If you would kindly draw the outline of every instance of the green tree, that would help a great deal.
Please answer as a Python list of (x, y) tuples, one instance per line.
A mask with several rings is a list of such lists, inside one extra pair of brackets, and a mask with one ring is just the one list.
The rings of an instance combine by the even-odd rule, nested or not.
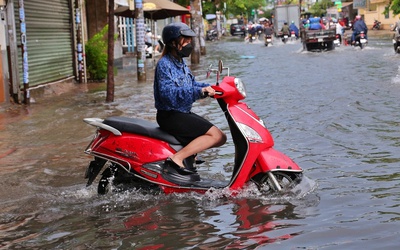
[(105, 79), (107, 74), (107, 58), (108, 60), (107, 51), (107, 42), (106, 35), (108, 32), (108, 25), (106, 25), (99, 33), (95, 34), (92, 38), (87, 41), (86, 46), (86, 60), (87, 68), (89, 75), (89, 79), (100, 81)]
[(254, 9), (256, 10), (260, 8), (261, 7), (265, 6), (266, 3), (265, 0), (227, 0), (227, 13), (229, 13), (235, 15), (235, 16), (243, 14), (250, 15), (252, 10)]
[(393, 12), (394, 15), (396, 15), (400, 14), (400, 0), (393, 0), (391, 3), (390, 8)]
[(310, 8), (314, 16), (321, 16), (326, 14), (326, 9), (327, 9), (333, 6), (335, 4), (330, 0), (323, 0), (318, 2), (317, 2)]
[[(266, 5), (266, 0), (206, 0), (202, 1), (202, 5), (203, 17), (207, 14), (214, 13), (219, 10), (220, 12), (223, 8), (225, 2), (227, 7), (225, 14), (231, 14), (235, 16), (244, 14), (247, 15), (251, 14), (252, 9), (258, 9)], [(177, 3), (183, 6), (187, 6), (190, 4), (190, 0), (177, 0)]]
[[(106, 25), (101, 31), (96, 34), (90, 39), (89, 39), (85, 45), (86, 58), (87, 70), (89, 74), (89, 79), (99, 81), (104, 81), (107, 76), (108, 62), (108, 25)], [(118, 34), (114, 34), (114, 42), (117, 38)]]

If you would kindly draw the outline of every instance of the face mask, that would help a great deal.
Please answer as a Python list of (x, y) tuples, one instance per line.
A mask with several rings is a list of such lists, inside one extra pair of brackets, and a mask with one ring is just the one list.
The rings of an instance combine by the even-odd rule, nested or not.
[(191, 53), (193, 49), (192, 45), (193, 44), (189, 43), (183, 47), (182, 48), (180, 51), (178, 51), (179, 56), (183, 57), (181, 58), (185, 57), (189, 57), (189, 56)]

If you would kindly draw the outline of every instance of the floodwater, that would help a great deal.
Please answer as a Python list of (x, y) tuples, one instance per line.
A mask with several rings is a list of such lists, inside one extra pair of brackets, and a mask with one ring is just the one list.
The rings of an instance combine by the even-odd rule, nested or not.
[[(341, 47), (329, 52), (304, 52), (299, 41), (282, 44), (279, 40), (266, 48), (260, 40), (250, 45), (237, 37), (207, 44), (207, 55), (201, 59), (202, 63), (192, 69), (199, 81), (215, 82), (215, 78), (205, 79), (206, 69), (210, 63), (217, 65), (219, 59), (223, 59), (231, 74), (242, 78), (247, 85), (248, 97), (246, 101), (265, 122), (275, 139), (275, 148), (290, 156), (305, 170), (305, 182), (299, 186), (301, 195), (261, 197), (251, 190), (247, 190), (235, 197), (224, 197), (223, 191), (206, 194), (153, 195), (131, 190), (98, 196), (95, 184), (87, 188), (83, 175), (91, 158), (82, 153), (94, 134), (94, 128), (81, 121), (86, 117), (104, 117), (115, 115), (138, 117), (154, 121), (156, 112), (153, 106), (151, 64), (147, 72), (147, 83), (136, 83), (135, 68), (120, 70), (116, 79), (115, 103), (105, 103), (105, 84), (80, 85), (67, 93), (55, 93), (45, 98), (39, 98), (27, 108), (13, 106), (0, 113), (0, 248), (13, 249), (394, 249), (399, 247), (400, 207), (400, 103), (400, 56), (395, 54), (390, 40), (372, 36), (366, 49)], [(207, 163), (199, 169), (200, 174), (229, 178), (233, 155), (233, 143), (229, 141), (225, 146), (202, 153)], [(214, 99), (206, 99), (196, 104), (193, 111), (205, 116), (230, 135), (226, 124)]]

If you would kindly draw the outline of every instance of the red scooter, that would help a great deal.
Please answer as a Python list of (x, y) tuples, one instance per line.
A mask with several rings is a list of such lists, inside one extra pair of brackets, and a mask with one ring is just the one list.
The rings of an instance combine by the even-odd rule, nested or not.
[[(98, 186), (98, 194), (105, 194), (112, 184), (116, 186), (129, 183), (141, 188), (148, 188), (166, 193), (183, 192), (193, 192), (204, 193), (210, 189), (220, 189), (229, 188), (233, 194), (253, 182), (262, 193), (270, 193), (276, 191), (289, 190), (301, 182), (303, 170), (287, 156), (273, 148), (274, 140), (262, 121), (246, 103), (239, 101), (246, 98), (246, 92), (243, 82), (238, 78), (229, 76), (229, 69), (223, 67), (221, 60), (217, 69), (209, 68), (208, 75), (212, 72), (217, 73), (217, 83), (212, 87), (217, 91), (214, 97), (218, 102), (227, 120), (235, 146), (234, 167), (229, 180), (220, 180), (200, 177), (195, 166), (202, 163), (195, 155), (184, 160), (185, 167), (189, 169), (188, 174), (179, 173), (164, 162), (171, 155), (183, 147), (176, 138), (162, 130), (155, 123), (136, 118), (118, 117), (110, 117), (105, 119), (93, 118), (84, 118), (85, 122), (98, 128), (96, 134), (84, 152), (95, 157), (90, 163), (84, 176), (88, 179), (87, 186), (91, 185), (94, 180), (104, 166), (107, 166), (103, 173)], [(228, 70), (228, 74), (219, 84), (219, 78), (224, 68)]]

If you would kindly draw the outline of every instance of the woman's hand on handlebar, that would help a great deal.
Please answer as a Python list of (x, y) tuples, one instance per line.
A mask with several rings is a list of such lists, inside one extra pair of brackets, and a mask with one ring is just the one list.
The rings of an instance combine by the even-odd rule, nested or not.
[(212, 96), (213, 96), (217, 93), (216, 92), (211, 86), (207, 86), (207, 87), (202, 88), (203, 95)]

